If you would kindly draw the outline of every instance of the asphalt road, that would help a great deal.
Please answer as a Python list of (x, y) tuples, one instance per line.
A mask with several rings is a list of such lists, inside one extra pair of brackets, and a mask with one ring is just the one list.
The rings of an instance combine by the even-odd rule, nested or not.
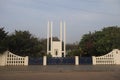
[(120, 66), (112, 65), (104, 66), (106, 65), (99, 65), (95, 66), (91, 65), (81, 65), (77, 66), (71, 65), (55, 65), (43, 66), (37, 65), (39, 66), (10, 66), (0, 67), (0, 80), (120, 80)]

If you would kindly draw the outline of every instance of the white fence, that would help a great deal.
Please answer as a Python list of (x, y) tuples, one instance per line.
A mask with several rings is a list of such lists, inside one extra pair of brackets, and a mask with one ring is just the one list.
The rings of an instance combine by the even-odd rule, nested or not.
[(113, 64), (120, 65), (120, 50), (116, 49), (115, 49), (109, 53), (105, 55), (96, 57), (94, 56), (92, 57), (93, 63), (93, 65), (102, 64), (106, 64), (104, 65), (109, 64)]
[(5, 51), (4, 53), (0, 55), (0, 66), (11, 65), (15, 66), (19, 65), (24, 66), (24, 65), (28, 65), (28, 56), (24, 57), (19, 56), (12, 53), (8, 51)]

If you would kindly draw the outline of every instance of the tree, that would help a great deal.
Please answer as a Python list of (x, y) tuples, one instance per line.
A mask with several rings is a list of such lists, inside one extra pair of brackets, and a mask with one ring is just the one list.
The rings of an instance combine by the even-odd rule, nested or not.
[(80, 56), (80, 51), (79, 44), (77, 42), (72, 44), (67, 44), (66, 47), (67, 52), (67, 56), (71, 57), (76, 56)]
[(0, 28), (0, 53), (1, 53), (7, 49), (5, 44), (5, 40), (7, 36), (8, 32), (5, 32), (4, 28)]
[(116, 49), (120, 49), (120, 27), (114, 26), (110, 26), (112, 27), (107, 27), (102, 29), (102, 31), (96, 31), (92, 33), (91, 32), (88, 34), (83, 35), (83, 36), (79, 44), (80, 49), (81, 48), (83, 55), (94, 56), (98, 56), (103, 55), (111, 51), (113, 51), (111, 50), (118, 48)]
[(38, 55), (39, 53), (40, 55), (40, 51), (42, 50), (42, 47), (39, 40), (36, 38), (32, 36), (32, 33), (31, 35), (29, 31), (15, 31), (15, 33), (8, 36), (6, 43), (7, 43), (8, 47), (9, 50), (14, 53), (18, 55), (25, 56), (37, 57)]

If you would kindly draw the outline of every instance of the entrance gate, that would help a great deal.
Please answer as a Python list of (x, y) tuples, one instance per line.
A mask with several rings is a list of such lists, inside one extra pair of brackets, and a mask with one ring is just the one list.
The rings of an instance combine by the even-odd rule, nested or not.
[(74, 65), (75, 63), (75, 58), (73, 57), (68, 57), (62, 58), (64, 57), (60, 58), (47, 58), (47, 65)]
[(82, 65), (92, 65), (92, 57), (80, 57), (79, 60), (79, 64)]
[(40, 58), (29, 58), (29, 60), (28, 64), (31, 65), (43, 65), (43, 58), (42, 57)]
[[(55, 58), (57, 57), (53, 57), (51, 58), (47, 58), (47, 62), (46, 60), (47, 64), (48, 65), (75, 65), (75, 57), (61, 57)], [(79, 65), (92, 65), (92, 57), (80, 57), (79, 60)], [(28, 64), (31, 65), (43, 65), (43, 58), (42, 57), (40, 58), (29, 58)]]

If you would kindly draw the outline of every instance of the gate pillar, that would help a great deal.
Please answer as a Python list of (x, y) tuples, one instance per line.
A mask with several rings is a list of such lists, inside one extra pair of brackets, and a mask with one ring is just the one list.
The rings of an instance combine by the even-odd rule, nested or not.
[(79, 56), (75, 56), (75, 65), (79, 65)]
[(43, 58), (43, 65), (46, 66), (47, 64), (47, 57), (45, 55)]

